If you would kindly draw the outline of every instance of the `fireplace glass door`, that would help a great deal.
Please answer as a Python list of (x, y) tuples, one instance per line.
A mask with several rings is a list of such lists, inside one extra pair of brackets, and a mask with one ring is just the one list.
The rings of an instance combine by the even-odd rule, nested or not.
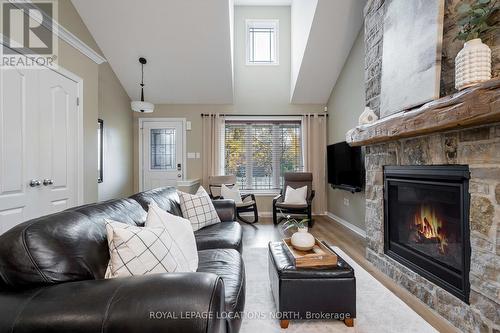
[(451, 269), (459, 269), (462, 265), (462, 258), (455, 253), (460, 253), (463, 239), (461, 225), (460, 188), (456, 186), (445, 186), (421, 183), (411, 183), (396, 181), (389, 184), (389, 219), (394, 222), (390, 227), (391, 240), (402, 246), (409, 248), (428, 258), (446, 266)]
[[(439, 281), (441, 286), (452, 291), (461, 298), (465, 297), (464, 289), (468, 288), (468, 254), (469, 248), (468, 235), (468, 205), (467, 180), (462, 177), (450, 178), (443, 173), (432, 174), (436, 167), (430, 167), (425, 174), (425, 167), (398, 167), (398, 170), (406, 169), (406, 173), (391, 174), (386, 169), (385, 194), (386, 221), (385, 248), (387, 254), (408, 266), (430, 280)], [(416, 169), (418, 174), (413, 174)]]

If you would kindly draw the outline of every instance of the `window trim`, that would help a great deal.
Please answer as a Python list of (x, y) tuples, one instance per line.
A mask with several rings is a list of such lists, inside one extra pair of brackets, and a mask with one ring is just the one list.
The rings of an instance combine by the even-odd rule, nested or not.
[(239, 191), (242, 194), (253, 194), (257, 197), (271, 197), (269, 196), (275, 197), (275, 196), (280, 194), (282, 190), (280, 189), (265, 189), (243, 190), (243, 189)]
[[(303, 132), (303, 119), (301, 115), (293, 116), (282, 116), (276, 115), (268, 116), (264, 115), (248, 116), (225, 116), (225, 121), (247, 122), (260, 121), (281, 121), (285, 122), (287, 121), (300, 122), (301, 140), (301, 151), (302, 165), (305, 166), (305, 160)], [(262, 196), (266, 197), (279, 195), (283, 188), (278, 189), (242, 189), (240, 190), (242, 194), (253, 193), (256, 197)], [(221, 174), (225, 174), (225, 130), (226, 126), (224, 123), (224, 128), (221, 132), (221, 146), (222, 152), (220, 155), (220, 168)]]
[(226, 120), (224, 121), (262, 121), (263, 119), (266, 121), (300, 121), (302, 126), (302, 116), (299, 115), (295, 116), (283, 116), (275, 115), (267, 116), (269, 115), (242, 116), (234, 115), (236, 116), (226, 115), (224, 119)]
[[(245, 62), (246, 66), (279, 66), (279, 19), (245, 19)], [(257, 22), (269, 22), (275, 24), (275, 61), (271, 63), (257, 63), (249, 61), (249, 49), (250, 51), (249, 42), (249, 28), (251, 24)]]

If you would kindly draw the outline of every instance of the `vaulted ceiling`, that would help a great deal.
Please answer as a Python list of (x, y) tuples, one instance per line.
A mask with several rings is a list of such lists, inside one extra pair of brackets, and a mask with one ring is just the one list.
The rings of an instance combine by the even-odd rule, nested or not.
[(292, 15), (292, 58), (290, 99), (293, 104), (326, 104), (363, 21), (362, 10), (366, 0), (146, 0), (71, 0), (121, 82), (131, 99), (139, 99), (140, 66), (138, 57), (147, 57), (148, 63), (145, 67), (146, 99), (156, 104), (231, 104), (233, 100), (232, 17), (233, 5), (292, 5)]
[(292, 45), (295, 39), (299, 39), (294, 43), (300, 46), (296, 49), (292, 46), (292, 67), (291, 102), (297, 104), (324, 104), (328, 101), (329, 97), (363, 23), (363, 10), (366, 0), (294, 0), (292, 7)]
[(145, 66), (145, 89), (146, 99), (154, 104), (167, 103), (187, 103), (218, 104), (232, 103), (233, 95), (233, 84), (230, 21), (230, 2), (226, 0), (146, 0), (71, 0), (121, 82), (131, 99), (139, 99), (140, 65), (137, 58), (145, 57), (149, 63)]

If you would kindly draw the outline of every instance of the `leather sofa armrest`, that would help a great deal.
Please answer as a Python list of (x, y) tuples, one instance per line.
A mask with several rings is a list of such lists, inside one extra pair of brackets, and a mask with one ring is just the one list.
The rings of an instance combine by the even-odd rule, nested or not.
[(222, 222), (231, 222), (236, 221), (236, 205), (234, 201), (235, 200), (226, 199), (222, 199), (220, 200), (214, 200), (212, 201), (219, 217)]
[(0, 321), (0, 331), (40, 332), (50, 327), (50, 332), (106, 332), (111, 333), (134, 332), (204, 332), (225, 333), (226, 322), (223, 317), (225, 293), (222, 279), (215, 274), (207, 273), (166, 273), (102, 280), (91, 280), (57, 284), (30, 291), (18, 291), (0, 292), (0, 310), (2, 314)]

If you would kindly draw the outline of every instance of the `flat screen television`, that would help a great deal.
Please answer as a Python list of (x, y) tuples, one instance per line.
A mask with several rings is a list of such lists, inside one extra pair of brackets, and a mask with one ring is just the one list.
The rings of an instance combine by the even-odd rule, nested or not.
[(327, 146), (328, 182), (335, 188), (339, 188), (353, 192), (360, 192), (364, 186), (365, 176), (364, 164), (361, 147), (351, 147), (345, 142), (341, 142)]

